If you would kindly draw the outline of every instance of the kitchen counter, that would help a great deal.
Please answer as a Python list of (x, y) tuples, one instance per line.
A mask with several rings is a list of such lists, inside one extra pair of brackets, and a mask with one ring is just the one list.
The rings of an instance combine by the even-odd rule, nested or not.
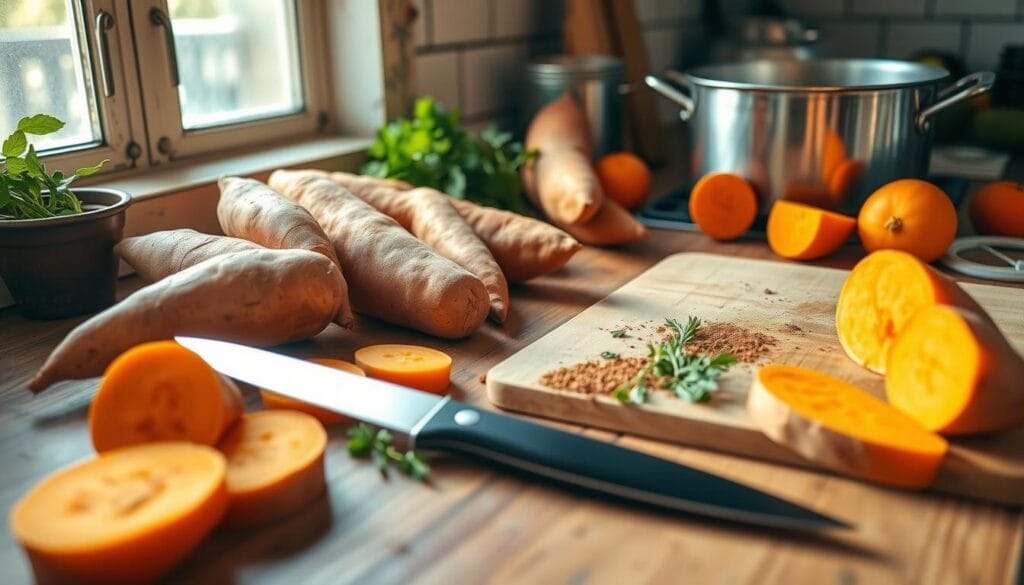
[[(583, 495), (454, 458), (433, 456), (431, 483), (422, 485), (396, 473), (385, 481), (372, 464), (351, 459), (345, 449), (343, 428), (332, 429), (326, 457), (328, 492), (301, 513), (276, 524), (250, 531), (219, 531), (205, 541), (168, 579), (176, 583), (478, 583), (487, 580), (520, 583), (752, 582), (757, 583), (1009, 583), (1017, 576), (1024, 522), (1021, 512), (950, 496), (899, 491), (843, 478), (559, 423), (547, 423), (713, 472), (851, 522), (855, 529), (826, 535), (785, 533), (652, 510)], [(481, 376), (491, 367), (597, 301), (670, 253), (696, 251), (756, 258), (773, 258), (764, 242), (716, 243), (698, 234), (653, 230), (647, 242), (614, 250), (584, 249), (561, 272), (512, 289), (512, 316), (503, 328), (489, 323), (466, 341), (441, 341), (364, 318), (351, 333), (333, 325), (312, 340), (283, 347), (290, 354), (351, 359), (354, 349), (374, 343), (399, 342), (432, 345), (454, 356), (451, 392), (458, 398), (490, 409)], [(92, 453), (86, 425), (87, 406), (96, 381), (66, 383), (33, 397), (24, 386), (46, 355), (80, 319), (46, 322), (27, 321), (8, 308), (0, 314), (0, 505), (5, 511), (41, 476)], [(29, 581), (29, 566), (5, 529), (0, 537), (0, 582), (12, 584)], [(863, 252), (850, 245), (820, 264), (849, 269)], [(138, 278), (121, 281), (121, 296), (140, 286)], [(249, 409), (258, 407), (258, 395), (246, 393)]]

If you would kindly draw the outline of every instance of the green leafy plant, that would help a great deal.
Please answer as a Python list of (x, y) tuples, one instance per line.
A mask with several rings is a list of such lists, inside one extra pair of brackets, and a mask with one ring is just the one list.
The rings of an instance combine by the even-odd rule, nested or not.
[(666, 325), (676, 333), (658, 344), (648, 343), (648, 362), (632, 379), (614, 389), (613, 394), (620, 402), (642, 404), (648, 400), (651, 390), (647, 383), (648, 376), (653, 373), (659, 380), (659, 386), (690, 402), (707, 402), (718, 388), (717, 378), (735, 362), (737, 358), (725, 352), (714, 355), (694, 354), (686, 352), (685, 345), (694, 338), (701, 324), (699, 318), (690, 316), (685, 326), (674, 319), (666, 319)]
[(358, 458), (372, 458), (383, 476), (387, 476), (389, 467), (394, 466), (415, 480), (421, 480), (427, 477), (430, 471), (428, 464), (417, 454), (411, 450), (403, 453), (393, 446), (393, 435), (386, 429), (377, 429), (365, 423), (359, 423), (347, 430), (347, 448), (351, 456)]
[(523, 197), (519, 169), (536, 155), (536, 151), (527, 151), (521, 143), (514, 141), (511, 132), (502, 132), (493, 126), (486, 127), (477, 138), (462, 128), (458, 110), (447, 111), (431, 97), (421, 97), (416, 101), (412, 118), (395, 120), (378, 129), (376, 139), (367, 152), (370, 160), (361, 168), (362, 174), (399, 179), (415, 185), (435, 188), (453, 197), (529, 215), (529, 208)]
[(82, 212), (81, 202), (71, 189), (71, 185), (77, 178), (94, 174), (108, 161), (104, 160), (95, 166), (80, 168), (70, 177), (59, 171), (49, 174), (39, 159), (33, 145), (28, 143), (28, 135), (40, 136), (59, 131), (65, 125), (63, 121), (43, 113), (21, 118), (15, 131), (3, 141), (0, 151), (3, 156), (3, 170), (0, 174), (0, 219), (35, 219), (78, 214)]

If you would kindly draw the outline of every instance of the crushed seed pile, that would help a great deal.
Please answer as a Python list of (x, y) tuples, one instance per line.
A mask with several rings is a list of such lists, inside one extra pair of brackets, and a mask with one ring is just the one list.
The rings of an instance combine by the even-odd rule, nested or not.
[[(613, 359), (590, 360), (548, 371), (541, 376), (540, 383), (551, 388), (587, 394), (607, 394), (619, 385), (630, 380), (649, 360), (645, 357), (621, 357)], [(701, 325), (694, 339), (685, 347), (689, 352), (714, 355), (723, 352), (731, 353), (739, 362), (752, 363), (756, 361), (778, 343), (778, 338), (726, 322), (715, 322)], [(664, 338), (670, 330), (662, 325), (654, 328), (655, 337)], [(656, 385), (657, 379), (651, 375), (647, 381), (652, 387)], [(627, 326), (622, 330), (637, 331)]]
[(727, 322), (716, 322), (702, 325), (691, 342), (686, 347), (688, 351), (695, 353), (709, 354), (713, 355), (724, 352), (730, 353), (739, 361), (745, 363), (753, 363), (778, 343), (778, 338)]

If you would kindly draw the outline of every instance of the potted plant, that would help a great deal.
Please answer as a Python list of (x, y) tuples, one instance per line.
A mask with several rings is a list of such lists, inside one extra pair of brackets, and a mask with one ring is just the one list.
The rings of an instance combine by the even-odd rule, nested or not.
[(51, 116), (40, 114), (20, 119), (16, 130), (2, 143), (3, 169), (0, 173), (0, 275), (24, 316), (39, 319), (56, 319), (95, 311), (114, 303), (118, 263), (112, 248), (122, 238), (125, 210), (132, 200), (128, 194), (118, 190), (99, 188), (80, 188), (72, 192), (71, 185), (77, 178), (95, 174), (107, 160), (91, 167), (81, 168), (68, 177), (60, 171), (48, 173), (28, 139), (28, 135), (43, 135), (55, 132), (64, 126), (63, 122)]

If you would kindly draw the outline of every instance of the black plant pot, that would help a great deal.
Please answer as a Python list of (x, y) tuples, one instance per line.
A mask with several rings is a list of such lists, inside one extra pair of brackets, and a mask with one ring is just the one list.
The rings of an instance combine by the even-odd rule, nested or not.
[(83, 214), (39, 219), (15, 220), (0, 220), (0, 275), (24, 317), (35, 319), (58, 319), (96, 311), (114, 303), (118, 263), (112, 247), (122, 238), (126, 210), (132, 199), (126, 192), (102, 188), (80, 188), (73, 191), (83, 202)]

